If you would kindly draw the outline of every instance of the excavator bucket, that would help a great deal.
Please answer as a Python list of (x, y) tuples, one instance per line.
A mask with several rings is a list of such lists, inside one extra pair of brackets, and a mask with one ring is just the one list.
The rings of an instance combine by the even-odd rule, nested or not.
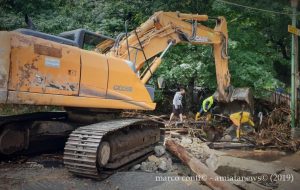
[(216, 92), (214, 95), (219, 102), (220, 108), (221, 113), (229, 115), (237, 112), (244, 111), (248, 112), (252, 114), (254, 113), (254, 103), (253, 96), (252, 92), (250, 88), (233, 88), (230, 93), (228, 98), (227, 101), (224, 101), (220, 100), (219, 94)]

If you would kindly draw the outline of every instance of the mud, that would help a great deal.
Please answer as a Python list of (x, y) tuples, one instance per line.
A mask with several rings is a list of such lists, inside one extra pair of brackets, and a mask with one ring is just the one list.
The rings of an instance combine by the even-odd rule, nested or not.
[(46, 154), (38, 156), (29, 157), (21, 157), (13, 161), (5, 161), (0, 164), (0, 189), (7, 190), (31, 190), (68, 189), (76, 189), (83, 190), (87, 189), (92, 190), (115, 190), (119, 189), (121, 190), (134, 189), (139, 190), (150, 189), (154, 190), (157, 189), (175, 189), (173, 190), (189, 189), (193, 190), (200, 189), (205, 189), (206, 187), (196, 182), (172, 181), (157, 181), (156, 176), (171, 176), (186, 175), (190, 172), (186, 167), (176, 163), (173, 172), (161, 173), (153, 173), (138, 171), (129, 171), (117, 173), (102, 181), (97, 181), (85, 178), (80, 178), (69, 173), (63, 165), (62, 153), (56, 153), (54, 154)]

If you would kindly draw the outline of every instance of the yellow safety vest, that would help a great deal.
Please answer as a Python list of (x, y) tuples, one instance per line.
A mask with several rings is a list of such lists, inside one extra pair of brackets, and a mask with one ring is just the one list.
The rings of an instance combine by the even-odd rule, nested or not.
[[(206, 112), (210, 109), (213, 104), (214, 99), (213, 96), (211, 96), (207, 98), (203, 101), (202, 106), (203, 111)], [(207, 110), (206, 107), (205, 105), (208, 103), (206, 102), (209, 102)]]

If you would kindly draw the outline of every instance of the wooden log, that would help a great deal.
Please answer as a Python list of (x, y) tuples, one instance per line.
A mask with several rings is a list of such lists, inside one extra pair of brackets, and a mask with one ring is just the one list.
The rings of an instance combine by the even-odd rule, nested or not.
[(162, 130), (168, 130), (172, 131), (181, 130), (190, 130), (199, 131), (203, 131), (203, 129), (199, 129), (189, 128), (159, 128)]
[(186, 121), (182, 122), (177, 122), (176, 121), (175, 126), (186, 125), (195, 125), (196, 124), (207, 125), (211, 126), (212, 124), (210, 122), (204, 121)]
[(270, 159), (275, 158), (275, 159), (286, 155), (286, 153), (281, 151), (275, 150), (254, 150), (250, 151), (240, 150), (229, 150), (231, 151), (226, 151), (226, 156), (229, 156), (241, 158), (248, 158), (260, 160), (266, 160)]
[(170, 134), (172, 138), (177, 138), (181, 139), (182, 137), (183, 136), (179, 133), (172, 131), (171, 130)]
[(206, 144), (210, 147), (208, 148), (215, 149), (224, 149), (228, 148), (235, 149), (248, 148), (252, 148), (256, 147), (256, 146), (252, 144), (248, 144), (235, 142), (209, 142)]
[(238, 190), (238, 188), (232, 184), (229, 183), (225, 181), (220, 181), (216, 180), (222, 178), (213, 171), (211, 170), (204, 164), (198, 159), (194, 157), (183, 147), (172, 140), (167, 140), (165, 146), (166, 144), (166, 147), (170, 152), (176, 156), (186, 165), (198, 176), (205, 176), (205, 179), (204, 177), (200, 177), (200, 178), (206, 185), (215, 190)]

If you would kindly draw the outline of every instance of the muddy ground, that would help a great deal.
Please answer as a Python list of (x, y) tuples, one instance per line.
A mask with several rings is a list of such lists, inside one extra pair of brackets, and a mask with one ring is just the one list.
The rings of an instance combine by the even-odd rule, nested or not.
[(19, 158), (14, 161), (8, 162), (2, 162), (0, 165), (0, 189), (7, 190), (15, 189), (34, 190), (73, 189), (107, 190), (128, 189), (144, 190), (142, 189), (179, 189), (177, 190), (186, 189), (201, 189), (206, 188), (197, 182), (169, 181), (157, 181), (155, 176), (179, 176), (176, 174), (185, 173), (186, 168), (179, 163), (178, 162), (178, 167), (183, 167), (180, 172), (175, 172), (159, 173), (136, 171), (131, 171), (119, 172), (102, 181), (98, 181), (85, 178), (77, 177), (69, 173), (63, 165), (62, 152), (53, 154)]
[[(119, 172), (102, 181), (97, 181), (85, 178), (77, 177), (69, 173), (64, 167), (62, 157), (62, 152), (46, 154), (26, 157), (22, 157), (9, 161), (2, 161), (0, 165), (0, 189), (8, 190), (13, 189), (35, 190), (62, 189), (89, 189), (96, 190), (137, 189), (135, 190), (144, 189), (192, 189), (210, 189), (197, 180), (188, 180), (188, 178), (181, 178), (187, 176), (193, 176), (192, 172), (187, 167), (182, 165), (179, 160), (173, 157), (172, 170), (165, 172), (155, 171), (157, 172), (145, 172), (140, 170)], [(248, 151), (246, 150), (229, 150), (224, 151), (219, 151), (215, 152), (218, 158), (218, 167), (215, 172), (223, 176), (233, 175), (240, 176), (257, 176), (265, 174), (287, 174), (293, 176), (293, 181), (288, 181), (266, 182), (263, 184), (254, 182), (240, 183), (236, 183), (240, 187), (247, 189), (298, 189), (300, 182), (300, 151), (293, 154), (278, 154), (278, 156), (264, 157), (244, 157)], [(230, 154), (239, 155), (240, 158), (228, 156)], [(168, 176), (170, 180), (161, 180)]]

